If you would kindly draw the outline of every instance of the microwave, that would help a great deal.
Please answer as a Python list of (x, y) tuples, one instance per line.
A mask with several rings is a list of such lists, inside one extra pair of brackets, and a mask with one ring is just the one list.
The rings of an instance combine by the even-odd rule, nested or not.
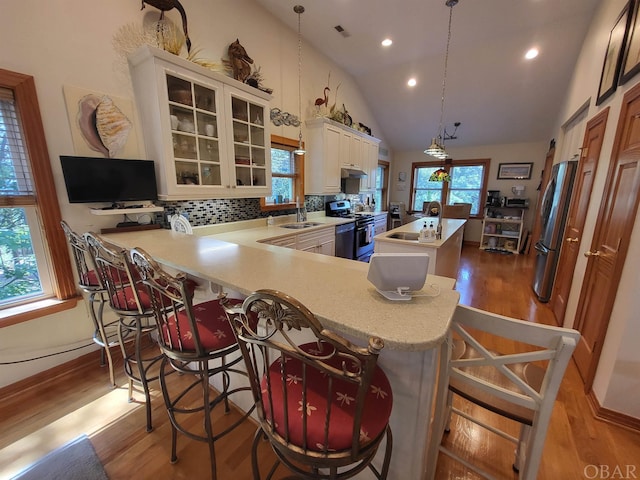
[(529, 204), (529, 200), (528, 198), (516, 197), (506, 197), (505, 200), (505, 207), (528, 208)]

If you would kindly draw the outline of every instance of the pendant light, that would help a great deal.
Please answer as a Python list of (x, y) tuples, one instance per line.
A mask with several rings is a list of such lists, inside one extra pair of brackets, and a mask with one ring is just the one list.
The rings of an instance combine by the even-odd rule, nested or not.
[[(446, 0), (445, 5), (450, 8), (448, 28), (448, 33), (445, 56), (443, 79), (442, 84), (441, 107), (440, 113), (439, 128), (437, 137), (433, 138), (431, 144), (424, 152), (426, 154), (442, 160), (446, 159), (448, 155), (444, 147), (443, 120), (445, 100), (447, 71), (451, 33), (453, 7), (458, 4), (458, 0)], [(429, 181), (450, 181), (449, 173), (444, 169), (440, 168), (431, 175)]]
[(298, 148), (294, 152), (295, 155), (304, 155), (305, 151), (303, 147), (302, 134), (301, 100), (301, 76), (302, 54), (301, 25), (301, 14), (304, 13), (305, 9), (302, 5), (296, 5), (293, 9), (298, 16), (298, 106), (299, 128), (299, 139)]

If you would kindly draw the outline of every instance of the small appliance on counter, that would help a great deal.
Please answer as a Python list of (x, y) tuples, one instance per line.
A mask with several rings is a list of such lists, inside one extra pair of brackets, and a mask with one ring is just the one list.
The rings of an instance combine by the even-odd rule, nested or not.
[(504, 206), (506, 207), (519, 208), (528, 208), (529, 206), (529, 200), (528, 198), (518, 197), (506, 197)]
[(487, 197), (486, 206), (495, 207), (500, 207), (501, 205), (500, 192), (499, 190), (489, 190), (488, 193)]

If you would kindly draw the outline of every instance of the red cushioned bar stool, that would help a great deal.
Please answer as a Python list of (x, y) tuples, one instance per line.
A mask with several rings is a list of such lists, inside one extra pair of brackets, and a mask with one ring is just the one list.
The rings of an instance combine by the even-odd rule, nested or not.
[[(219, 406), (227, 414), (230, 410), (229, 399), (232, 395), (250, 391), (246, 371), (233, 367), (242, 362), (238, 345), (219, 298), (194, 305), (187, 276), (180, 272), (174, 276), (169, 274), (142, 249), (134, 248), (131, 252), (131, 262), (135, 266), (148, 290), (148, 294), (158, 327), (158, 342), (164, 355), (160, 372), (160, 383), (166, 408), (172, 425), (172, 442), (171, 463), (177, 462), (177, 431), (192, 439), (208, 443), (209, 448), (212, 480), (217, 478), (214, 443), (232, 431), (249, 416), (255, 407), (249, 408), (247, 412), (233, 423), (217, 432), (212, 421), (213, 410)], [(166, 374), (175, 370), (195, 377), (186, 388), (167, 383)], [(219, 392), (213, 392), (209, 382), (215, 377), (220, 377), (222, 386)], [(231, 305), (238, 304), (238, 300), (225, 300)], [(193, 421), (194, 414), (200, 419), (197, 423)], [(201, 391), (202, 398), (193, 396)]]
[[(139, 276), (130, 264), (128, 251), (109, 242), (93, 232), (87, 232), (84, 236), (92, 256), (102, 284), (107, 290), (107, 297), (110, 307), (119, 319), (118, 335), (124, 361), (124, 370), (129, 379), (129, 400), (133, 401), (133, 382), (141, 385), (144, 393), (146, 405), (146, 431), (152, 431), (151, 398), (149, 388), (149, 383), (158, 379), (159, 375), (157, 371), (162, 355), (158, 350), (152, 337), (157, 328), (147, 289), (142, 283)], [(134, 342), (126, 342), (126, 337), (132, 333), (134, 337)]]
[[(377, 479), (387, 478), (392, 448), (392, 436), (388, 421), (392, 408), (392, 393), (389, 381), (376, 361), (384, 343), (378, 338), (370, 338), (368, 348), (359, 347), (323, 327), (308, 309), (290, 296), (274, 290), (259, 290), (248, 297), (241, 307), (226, 307), (227, 315), (236, 335), (248, 371), (259, 420), (259, 427), (254, 438), (252, 453), (253, 479), (260, 479), (258, 452), (260, 442), (266, 436), (278, 459), (265, 478), (270, 479), (280, 464), (284, 464), (298, 478), (318, 480), (352, 478), (369, 466)], [(379, 447), (386, 438), (385, 453), (381, 466), (374, 466), (374, 458)], [(299, 344), (294, 338), (301, 333), (313, 336), (315, 341)]]
[(107, 300), (105, 296), (106, 288), (102, 286), (86, 242), (83, 237), (73, 231), (65, 221), (60, 222), (70, 247), (78, 278), (78, 285), (83, 293), (94, 328), (93, 341), (102, 347), (101, 352), (101, 366), (108, 365), (111, 385), (116, 386), (111, 348), (119, 344), (117, 332), (119, 321), (104, 322), (103, 315), (104, 307)]

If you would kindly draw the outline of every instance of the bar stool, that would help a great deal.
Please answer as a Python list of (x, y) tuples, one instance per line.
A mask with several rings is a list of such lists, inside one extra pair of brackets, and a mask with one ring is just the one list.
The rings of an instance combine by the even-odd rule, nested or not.
[[(129, 401), (133, 401), (133, 382), (141, 385), (145, 396), (146, 410), (146, 432), (152, 431), (151, 401), (149, 387), (149, 383), (158, 379), (160, 375), (151, 372), (153, 367), (159, 365), (162, 354), (143, 355), (143, 343), (145, 338), (153, 341), (152, 336), (156, 331), (155, 317), (146, 288), (135, 270), (131, 268), (128, 251), (109, 242), (92, 232), (87, 232), (84, 237), (91, 253), (102, 284), (107, 290), (106, 294), (110, 307), (119, 319), (118, 335), (124, 362), (124, 369), (129, 381)], [(126, 349), (131, 342), (125, 343), (126, 337), (132, 334), (134, 338), (133, 352)]]
[(117, 331), (119, 320), (104, 323), (103, 316), (104, 307), (107, 300), (105, 296), (106, 290), (101, 283), (85, 240), (71, 229), (65, 221), (61, 221), (61, 226), (64, 232), (71, 250), (78, 277), (78, 285), (82, 292), (88, 307), (90, 316), (94, 327), (93, 341), (101, 347), (101, 366), (108, 366), (111, 385), (116, 387), (111, 347), (119, 345)]
[[(266, 437), (278, 459), (266, 477), (270, 479), (281, 462), (299, 478), (318, 480), (351, 478), (368, 467), (379, 480), (387, 477), (392, 448), (392, 434), (388, 423), (393, 401), (390, 383), (376, 361), (384, 343), (378, 338), (372, 337), (367, 348), (357, 347), (333, 332), (324, 329), (312, 313), (298, 301), (287, 295), (273, 290), (260, 290), (247, 297), (241, 307), (226, 306), (227, 315), (236, 335), (248, 371), (259, 422), (252, 446), (252, 464), (254, 479), (260, 479), (257, 451), (260, 441)], [(372, 464), (378, 448), (386, 437), (385, 458), (379, 470)], [(299, 345), (292, 337), (292, 331), (315, 336), (315, 341)]]
[[(219, 432), (215, 432), (211, 417), (212, 412), (216, 406), (222, 405), (226, 414), (230, 411), (229, 396), (251, 389), (247, 384), (231, 388), (231, 374), (238, 374), (246, 379), (246, 372), (233, 367), (243, 360), (236, 340), (221, 304), (220, 298), (193, 305), (186, 274), (180, 272), (174, 276), (168, 274), (142, 249), (135, 248), (131, 250), (131, 261), (139, 273), (147, 291), (158, 327), (158, 342), (164, 355), (160, 372), (160, 383), (166, 408), (172, 425), (172, 441), (171, 464), (177, 461), (177, 431), (192, 439), (208, 443), (209, 448), (212, 480), (216, 478), (215, 442), (229, 433), (249, 416), (255, 407), (250, 407), (243, 417)], [(176, 391), (167, 383), (166, 376), (169, 366), (180, 373), (193, 375), (195, 379), (186, 387)], [(193, 406), (187, 402), (189, 392), (199, 386), (202, 392), (202, 403)], [(218, 395), (213, 396), (210, 387), (210, 378), (221, 376), (222, 388)], [(199, 423), (188, 420), (194, 415), (200, 415), (202, 419)], [(240, 301), (226, 300), (232, 306)], [(204, 425), (204, 432), (198, 429)]]

